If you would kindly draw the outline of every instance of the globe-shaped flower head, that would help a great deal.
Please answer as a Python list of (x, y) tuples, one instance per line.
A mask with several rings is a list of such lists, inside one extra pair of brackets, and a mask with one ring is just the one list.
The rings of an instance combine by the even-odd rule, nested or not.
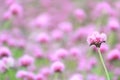
[(97, 32), (93, 32), (89, 37), (88, 35), (87, 41), (90, 46), (93, 45), (97, 46), (95, 47), (100, 47), (102, 43), (106, 42), (107, 38), (106, 34), (102, 33), (101, 34)]

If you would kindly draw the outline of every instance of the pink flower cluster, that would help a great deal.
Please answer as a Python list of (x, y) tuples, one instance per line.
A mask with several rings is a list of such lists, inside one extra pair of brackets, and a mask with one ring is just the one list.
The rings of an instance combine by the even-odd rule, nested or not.
[(102, 45), (100, 44), (106, 42), (107, 38), (106, 34), (102, 33), (101, 34), (97, 32), (93, 32), (89, 37), (88, 35), (87, 41), (89, 45), (95, 45), (96, 47), (100, 47)]
[(120, 63), (119, 65), (120, 57), (120, 17), (120, 0), (0, 0), (0, 80), (58, 80), (106, 80), (102, 65), (97, 57), (97, 49), (99, 48), (104, 58), (107, 67), (111, 75), (111, 80), (119, 80), (120, 76)]

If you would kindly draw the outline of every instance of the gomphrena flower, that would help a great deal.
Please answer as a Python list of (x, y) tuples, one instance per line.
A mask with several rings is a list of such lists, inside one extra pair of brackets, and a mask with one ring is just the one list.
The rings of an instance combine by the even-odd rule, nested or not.
[(106, 34), (102, 33), (101, 34), (97, 32), (93, 32), (87, 39), (88, 44), (91, 46), (91, 45), (95, 45), (96, 47), (100, 47), (102, 45), (100, 44), (106, 42), (107, 38)]
[(11, 50), (10, 52), (9, 48), (5, 47), (0, 47), (0, 58), (7, 57), (11, 56)]
[(34, 62), (34, 58), (26, 54), (27, 55), (23, 55), (19, 60), (20, 61), (18, 61), (20, 66), (28, 67), (29, 66), (33, 64)]
[(53, 63), (52, 62), (51, 69), (54, 73), (55, 72), (60, 72), (60, 73), (64, 71), (65, 67), (63, 63), (59, 61), (57, 61)]
[(35, 74), (35, 80), (47, 80), (45, 78), (47, 77), (43, 77), (45, 76), (41, 74), (37, 74), (36, 76)]
[(23, 13), (23, 9), (21, 5), (17, 3), (14, 3), (10, 5), (9, 10), (11, 14), (17, 16), (21, 17)]
[(118, 49), (114, 49), (110, 51), (107, 57), (108, 60), (111, 61), (116, 60), (120, 60), (120, 51)]
[(105, 42), (106, 42), (107, 38), (106, 34), (102, 33), (101, 34), (97, 32), (93, 32), (87, 39), (89, 45), (95, 45), (98, 49), (99, 56), (102, 64), (104, 68), (106, 74), (107, 80), (110, 80), (110, 77), (106, 66), (103, 59), (100, 49), (101, 44)]
[(107, 27), (112, 31), (118, 31), (119, 29), (119, 25), (120, 27), (119, 21), (115, 18), (111, 18), (108, 20)]
[(27, 73), (27, 71), (21, 70), (19, 70), (16, 74), (16, 78), (24, 79), (26, 77)]
[(73, 74), (70, 78), (69, 80), (83, 80), (83, 76), (81, 74), (77, 73), (75, 74)]
[(52, 72), (49, 68), (45, 67), (43, 68), (38, 72), (41, 73), (43, 76), (48, 77), (52, 74)]

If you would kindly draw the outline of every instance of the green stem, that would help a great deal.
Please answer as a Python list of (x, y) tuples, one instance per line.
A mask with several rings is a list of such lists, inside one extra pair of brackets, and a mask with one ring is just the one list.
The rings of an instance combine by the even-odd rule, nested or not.
[(55, 73), (54, 76), (54, 80), (57, 80), (58, 78), (58, 73)]
[(10, 80), (11, 80), (13, 76), (12, 75), (10, 67), (8, 70), (8, 76)]
[(0, 79), (3, 80), (2, 77), (3, 79), (2, 75), (3, 76), (1, 72), (0, 74)]
[(54, 80), (58, 80), (59, 79), (64, 80), (64, 77), (62, 73), (56, 72), (54, 76)]
[(63, 73), (59, 73), (60, 76), (58, 77), (62, 79), (60, 80), (64, 80), (64, 78)]
[(107, 80), (110, 80), (110, 77), (108, 71), (106, 67), (101, 53), (100, 48), (98, 48), (98, 51), (100, 59), (105, 71), (107, 78)]

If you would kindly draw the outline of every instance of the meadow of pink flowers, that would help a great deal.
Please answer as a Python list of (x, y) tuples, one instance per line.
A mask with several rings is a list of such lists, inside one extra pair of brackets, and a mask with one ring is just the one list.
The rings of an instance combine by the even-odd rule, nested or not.
[(106, 75), (103, 64), (101, 62), (98, 52), (98, 48), (99, 48), (109, 75), (110, 80), (120, 80), (120, 0), (0, 0), (0, 80), (108, 80)]

